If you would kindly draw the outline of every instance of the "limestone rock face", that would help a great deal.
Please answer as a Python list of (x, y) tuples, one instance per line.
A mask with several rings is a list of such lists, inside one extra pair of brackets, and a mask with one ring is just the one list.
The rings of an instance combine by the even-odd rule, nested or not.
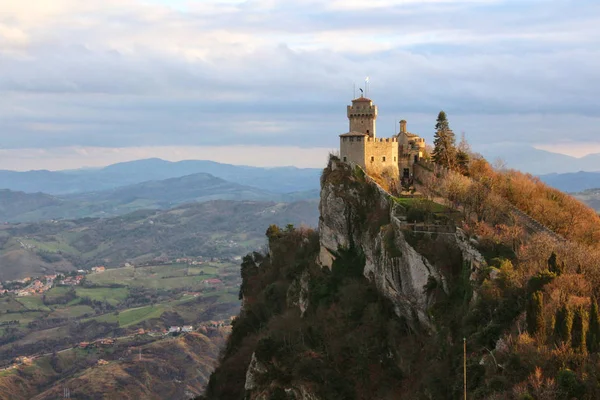
[(310, 276), (308, 270), (304, 270), (301, 275), (300, 278), (295, 280), (290, 284), (286, 297), (288, 307), (293, 306), (298, 307), (300, 311), (302, 316), (303, 316), (306, 311), (308, 307), (309, 289), (309, 282)]
[[(364, 275), (376, 285), (380, 292), (394, 303), (397, 315), (405, 317), (409, 322), (432, 329), (432, 324), (428, 316), (427, 310), (434, 300), (424, 289), (434, 279), (437, 287), (446, 291), (447, 287), (441, 267), (430, 262), (425, 255), (419, 253), (407, 240), (402, 226), (403, 222), (398, 216), (394, 200), (387, 192), (367, 176), (357, 175), (356, 170), (349, 166), (332, 160), (326, 171), (321, 191), (319, 228), (320, 242), (320, 250), (318, 261), (321, 265), (331, 268), (338, 250), (353, 247), (363, 253), (365, 257)], [(482, 267), (485, 263), (483, 256), (470, 244), (468, 239), (459, 229), (455, 235), (441, 235), (435, 239), (457, 249), (462, 255), (463, 262), (469, 263), (475, 269)], [(367, 197), (361, 187), (366, 188)]]
[[(257, 360), (256, 356), (254, 353), (246, 373), (245, 389), (248, 400), (268, 400), (271, 396), (271, 387), (267, 386), (268, 387), (261, 386), (259, 383), (260, 376), (268, 372), (267, 367)], [(312, 392), (309, 388), (303, 385), (298, 385), (283, 389), (286, 395), (286, 399), (293, 400), (322, 400)]]
[(248, 391), (252, 391), (258, 387), (257, 380), (258, 376), (267, 372), (267, 368), (258, 361), (255, 354), (252, 354), (252, 357), (246, 373), (245, 390)]

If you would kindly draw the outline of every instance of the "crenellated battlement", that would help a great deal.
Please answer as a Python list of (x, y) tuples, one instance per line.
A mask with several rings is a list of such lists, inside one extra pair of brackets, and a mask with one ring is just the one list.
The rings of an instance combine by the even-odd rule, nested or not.
[(365, 139), (368, 142), (386, 142), (393, 143), (391, 142), (397, 143), (398, 141), (399, 140), (395, 137), (389, 138), (373, 138), (369, 137)]

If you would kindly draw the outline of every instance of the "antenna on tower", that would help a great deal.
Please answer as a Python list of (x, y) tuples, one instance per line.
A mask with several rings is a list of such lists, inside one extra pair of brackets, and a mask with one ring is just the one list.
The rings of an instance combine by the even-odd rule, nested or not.
[(368, 97), (368, 90), (369, 82), (369, 78), (368, 75), (365, 79), (365, 96)]

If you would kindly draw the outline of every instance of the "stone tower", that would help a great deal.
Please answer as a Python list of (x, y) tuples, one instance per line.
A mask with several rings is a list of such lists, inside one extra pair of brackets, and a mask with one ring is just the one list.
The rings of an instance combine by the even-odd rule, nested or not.
[(372, 138), (376, 138), (376, 120), (378, 112), (377, 107), (369, 98), (361, 97), (356, 99), (352, 100), (352, 105), (347, 107), (347, 114), (349, 121), (349, 132), (356, 132), (365, 134)]

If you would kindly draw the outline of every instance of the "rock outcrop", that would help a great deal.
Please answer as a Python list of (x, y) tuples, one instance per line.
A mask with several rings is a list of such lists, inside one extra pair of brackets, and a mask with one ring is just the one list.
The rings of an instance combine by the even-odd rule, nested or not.
[[(365, 256), (364, 276), (376, 284), (379, 291), (392, 301), (396, 308), (396, 313), (410, 321), (432, 329), (432, 324), (427, 311), (434, 300), (425, 288), (433, 282), (447, 292), (447, 286), (443, 271), (445, 266), (421, 253), (412, 246), (405, 235), (412, 235), (402, 217), (402, 207), (397, 205), (393, 197), (368, 176), (359, 168), (332, 159), (324, 172), (321, 191), (319, 228), (320, 248), (318, 262), (323, 266), (331, 268), (339, 250), (354, 247)], [(441, 243), (456, 250), (460, 255), (463, 263), (467, 263), (474, 271), (485, 265), (484, 257), (470, 244), (468, 239), (461, 230), (457, 229), (455, 234), (428, 234), (431, 241)]]

